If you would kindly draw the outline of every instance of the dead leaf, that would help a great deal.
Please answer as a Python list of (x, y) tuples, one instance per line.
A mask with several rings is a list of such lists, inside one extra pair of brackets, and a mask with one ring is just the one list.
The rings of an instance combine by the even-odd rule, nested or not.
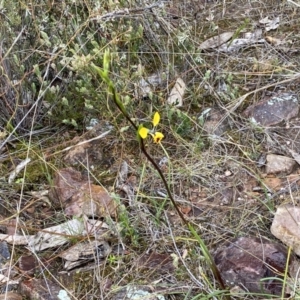
[(53, 182), (53, 188), (49, 192), (49, 197), (52, 201), (54, 205), (60, 207), (78, 191), (80, 187), (85, 181), (81, 173), (73, 168), (69, 167), (70, 168), (65, 168), (58, 171), (55, 176)]
[[(23, 237), (27, 244), (28, 242), (29, 249), (36, 251), (40, 251), (51, 248), (57, 247), (65, 244), (69, 242), (71, 237), (83, 237), (89, 235), (96, 237), (101, 237), (102, 240), (107, 235), (111, 235), (111, 233), (108, 229), (108, 225), (106, 223), (96, 220), (91, 220), (87, 219), (86, 221), (82, 218), (78, 219), (74, 219), (58, 225), (43, 229), (33, 236)], [(116, 225), (113, 227), (117, 230), (121, 229)], [(6, 241), (10, 243), (9, 239), (7, 237)], [(18, 236), (13, 236), (14, 239)], [(1, 240), (1, 233), (0, 238)]]
[(8, 183), (11, 184), (14, 180), (17, 175), (22, 171), (31, 160), (30, 158), (26, 158), (26, 159), (20, 162), (10, 174), (8, 179)]
[(30, 276), (34, 275), (37, 270), (39, 270), (39, 267), (46, 268), (53, 264), (53, 261), (44, 257), (40, 257), (38, 258), (34, 255), (22, 255), (19, 259), (18, 263), (19, 265), (19, 269), (24, 273), (25, 273)]
[(85, 227), (83, 220), (78, 219), (74, 219), (64, 223), (44, 229), (40, 231), (31, 239), (30, 239), (28, 244), (30, 248), (31, 248), (35, 251), (41, 251), (50, 248), (59, 246), (69, 242), (71, 236), (83, 236), (86, 234)]
[(29, 241), (35, 236), (27, 235), (16, 235), (0, 234), (0, 240), (5, 240), (7, 243), (17, 245), (28, 245)]
[(2, 286), (5, 282), (6, 285), (15, 285), (19, 284), (20, 280), (20, 278), (16, 280), (11, 280), (11, 279), (7, 277), (2, 274), (0, 274), (0, 283)]
[(226, 32), (216, 36), (212, 37), (200, 44), (199, 49), (203, 50), (215, 48), (219, 47), (223, 44), (230, 40), (234, 34), (234, 32)]
[(281, 18), (277, 17), (272, 20), (270, 20), (268, 16), (264, 18), (259, 21), (260, 24), (265, 26), (265, 30), (268, 31), (277, 29), (279, 25), (280, 19)]
[(105, 217), (109, 215), (115, 218), (116, 214), (116, 204), (103, 187), (93, 184), (84, 178), (81, 173), (72, 168), (66, 168), (58, 171), (54, 179), (54, 186), (49, 193), (49, 197), (56, 206), (65, 208), (65, 214), (73, 216), (79, 216), (83, 215), (90, 216)]
[(277, 46), (283, 44), (284, 42), (280, 39), (269, 36), (265, 36), (265, 40), (269, 43), (274, 46)]
[(242, 38), (236, 38), (221, 45), (218, 50), (222, 51), (223, 52), (232, 52), (237, 51), (243, 47), (247, 47), (251, 45), (259, 43), (263, 43), (265, 42), (264, 38), (262, 38), (262, 29), (258, 29), (252, 32), (247, 32), (242, 34)]
[(183, 104), (183, 97), (185, 92), (186, 86), (186, 85), (182, 79), (180, 78), (178, 78), (173, 88), (172, 89), (168, 98), (167, 101), (168, 104), (173, 105), (177, 107), (181, 107)]
[(180, 210), (183, 214), (188, 215), (192, 209), (190, 206), (180, 206), (180, 208), (179, 206)]
[(38, 264), (37, 262), (37, 258), (33, 255), (23, 255), (19, 258), (18, 265), (19, 263), (19, 268), (20, 270), (28, 275), (34, 275), (36, 268)]
[(103, 240), (102, 241), (96, 240), (92, 240), (94, 241), (89, 241), (78, 243), (72, 247), (61, 253), (58, 256), (66, 260), (64, 268), (68, 270), (85, 263), (91, 260), (96, 260), (107, 257), (111, 253), (111, 248), (108, 243)]
[(238, 38), (236, 39), (235, 39), (231, 42), (229, 42), (220, 46), (218, 50), (222, 51), (223, 52), (233, 52), (237, 51), (242, 48), (247, 47), (251, 45), (260, 43), (264, 43), (265, 40), (264, 39), (260, 39), (254, 38), (255, 39), (243, 38)]
[(117, 177), (118, 182), (117, 185), (120, 185), (125, 183), (128, 177), (128, 165), (126, 161), (122, 161)]
[(283, 180), (279, 178), (275, 177), (267, 177), (263, 179), (263, 183), (267, 186), (269, 190), (274, 191), (279, 191), (281, 189), (283, 182)]
[(174, 269), (173, 260), (171, 256), (167, 254), (161, 254), (154, 252), (153, 251), (150, 255), (146, 254), (141, 257), (138, 262), (140, 267), (151, 269), (154, 269), (160, 273), (164, 273), (167, 272), (169, 273), (174, 271)]
[(5, 131), (0, 131), (0, 140), (2, 140), (7, 136), (7, 132)]

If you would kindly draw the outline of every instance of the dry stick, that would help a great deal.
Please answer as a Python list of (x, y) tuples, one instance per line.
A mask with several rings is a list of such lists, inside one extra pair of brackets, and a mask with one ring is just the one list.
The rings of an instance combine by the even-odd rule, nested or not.
[[(172, 203), (181, 219), (190, 231), (197, 237), (197, 240), (201, 245), (206, 247), (204, 243), (199, 236), (193, 227), (185, 218), (176, 203), (173, 197), (167, 182), (162, 172), (157, 164), (149, 154), (146, 150), (143, 140), (141, 138), (140, 143), (140, 148), (143, 153), (152, 164), (159, 174), (167, 191), (167, 193)], [(135, 129), (138, 132), (138, 126), (133, 122), (125, 109), (119, 104), (118, 100), (118, 96), (114, 86), (111, 83), (110, 88), (113, 95), (113, 99), (118, 108), (125, 117)], [(217, 267), (214, 262), (214, 260), (208, 251), (205, 253), (208, 258), (210, 267), (212, 269), (213, 273), (220, 284), (221, 288), (225, 290), (226, 288), (223, 281), (220, 273)], [(225, 295), (225, 299), (231, 299), (230, 296)]]

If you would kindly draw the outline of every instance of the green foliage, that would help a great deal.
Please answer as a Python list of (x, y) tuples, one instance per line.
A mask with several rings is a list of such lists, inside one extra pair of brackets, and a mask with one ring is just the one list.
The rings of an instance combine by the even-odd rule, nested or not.
[[(142, 43), (143, 33), (143, 25), (130, 18), (121, 19), (111, 19), (107, 22), (97, 21), (91, 16), (97, 16), (101, 7), (101, 14), (109, 13), (114, 9), (121, 9), (123, 4), (127, 8), (127, 1), (118, 3), (105, 1), (85, 2), (66, 1), (55, 4), (46, 0), (42, 1), (35, 0), (29, 4), (18, 1), (8, 5), (7, 1), (2, 2), (0, 9), (4, 12), (0, 16), (3, 28), (0, 32), (3, 42), (5, 57), (10, 63), (9, 67), (14, 75), (14, 79), (22, 80), (22, 86), (17, 86), (18, 105), (25, 105), (24, 93), (28, 96), (27, 101), (32, 102), (37, 100), (42, 101), (44, 105), (39, 105), (43, 122), (58, 124), (65, 123), (78, 128), (86, 124), (89, 119), (98, 118), (108, 113), (106, 100), (106, 91), (102, 89), (102, 83), (86, 67), (92, 63), (99, 65), (102, 60), (105, 48), (110, 48), (115, 63), (113, 72), (130, 80), (127, 60), (130, 59), (131, 64), (137, 65), (139, 57), (135, 54), (128, 57), (127, 52), (136, 53)], [(21, 110), (16, 103), (14, 116), (10, 121), (7, 113), (0, 116), (6, 123), (10, 122), (15, 127), (27, 111), (26, 109)], [(4, 74), (13, 89), (12, 72), (4, 69)], [(126, 88), (127, 83), (123, 80), (116, 84), (121, 90)], [(9, 98), (7, 102), (16, 101)], [(35, 124), (40, 126), (39, 121)], [(10, 97), (9, 92), (6, 97)]]
[(195, 122), (192, 117), (190, 117), (188, 113), (182, 111), (174, 107), (171, 107), (167, 112), (167, 117), (169, 121), (169, 126), (171, 127), (172, 131), (179, 135), (179, 136), (185, 140), (190, 140), (195, 142), (201, 148), (204, 146), (203, 141), (201, 138), (201, 126), (198, 126), (199, 123)]
[(123, 236), (127, 241), (128, 242), (132, 244), (132, 246), (137, 247), (139, 244), (139, 240), (140, 238), (137, 230), (131, 223), (129, 215), (124, 206), (123, 206), (121, 207), (120, 208), (120, 212), (119, 217), (120, 223), (123, 229), (122, 230), (122, 234)]

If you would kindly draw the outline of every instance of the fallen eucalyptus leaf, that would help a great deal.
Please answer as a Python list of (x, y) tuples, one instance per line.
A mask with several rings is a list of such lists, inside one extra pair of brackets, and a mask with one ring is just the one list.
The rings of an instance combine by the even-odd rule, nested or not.
[(234, 32), (226, 32), (216, 36), (212, 37), (208, 39), (200, 44), (199, 49), (204, 50), (210, 49), (212, 48), (216, 48), (220, 46), (230, 40), (234, 34)]
[(183, 104), (183, 97), (185, 92), (186, 86), (186, 85), (182, 79), (180, 78), (178, 78), (173, 88), (172, 89), (168, 98), (167, 101), (168, 104), (173, 105), (177, 107), (181, 107)]

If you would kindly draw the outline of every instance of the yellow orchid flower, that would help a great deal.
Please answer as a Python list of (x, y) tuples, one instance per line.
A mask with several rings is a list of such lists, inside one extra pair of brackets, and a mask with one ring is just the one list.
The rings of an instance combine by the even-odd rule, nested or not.
[(153, 134), (152, 135), (154, 143), (156, 143), (156, 144), (161, 142), (161, 141), (164, 137), (164, 135), (160, 132), (156, 132)]
[(161, 141), (164, 137), (164, 135), (160, 132), (155, 131), (156, 126), (159, 124), (160, 120), (160, 114), (157, 112), (155, 112), (152, 122), (153, 126), (153, 129), (151, 130), (141, 125), (138, 130), (138, 133), (142, 139), (148, 138), (147, 137), (149, 133), (152, 136), (154, 143), (160, 143)]

